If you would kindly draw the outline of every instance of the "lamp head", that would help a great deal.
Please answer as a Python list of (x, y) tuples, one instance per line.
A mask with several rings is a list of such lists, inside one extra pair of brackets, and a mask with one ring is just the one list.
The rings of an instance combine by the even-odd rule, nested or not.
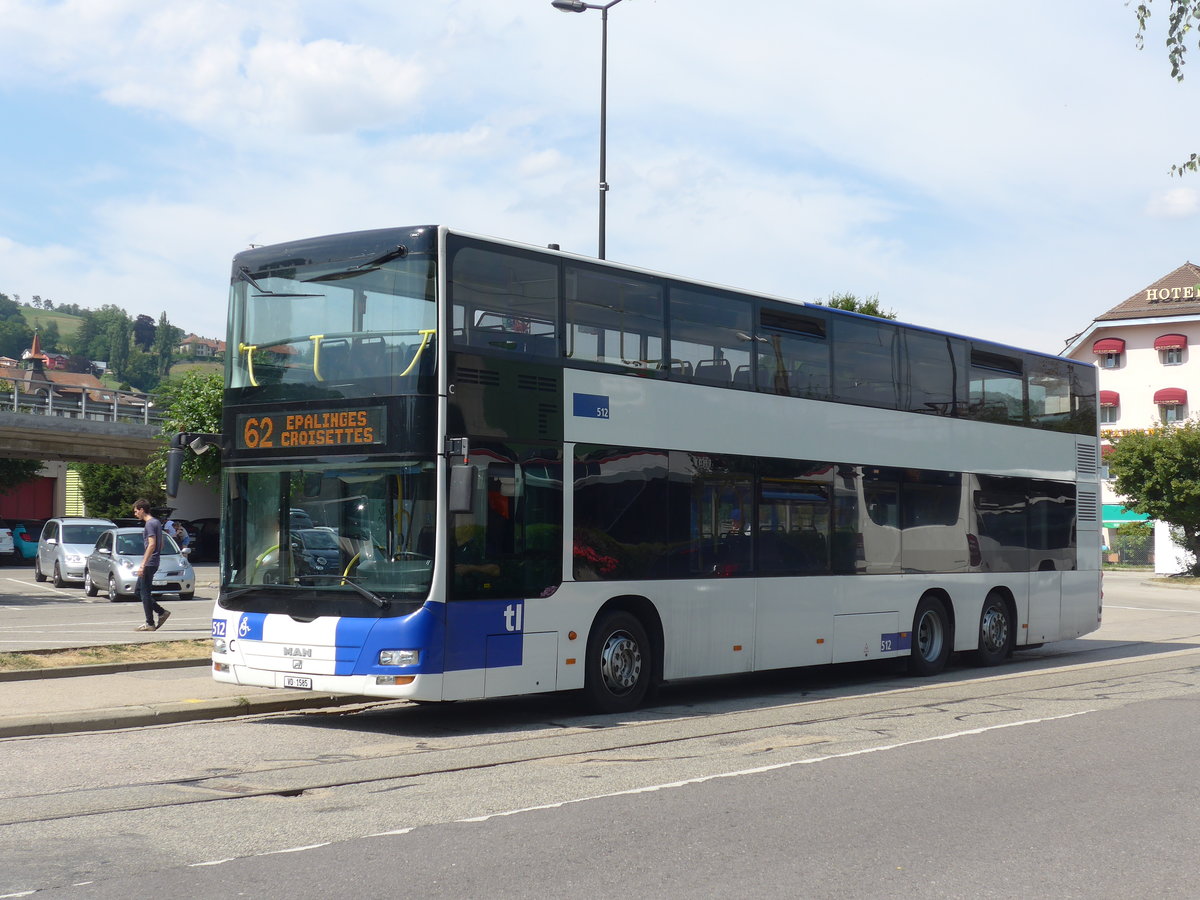
[(586, 3), (581, 0), (552, 0), (551, 5), (555, 8), (567, 12), (584, 12), (587, 7)]

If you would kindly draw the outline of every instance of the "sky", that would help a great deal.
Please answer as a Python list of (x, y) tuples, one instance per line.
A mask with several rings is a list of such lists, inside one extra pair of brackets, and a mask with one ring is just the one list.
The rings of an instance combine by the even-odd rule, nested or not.
[[(1200, 49), (1183, 82), (1172, 80), (1164, 49), (1167, 0), (1155, 0), (1145, 49), (1137, 50), (1135, 9), (1123, 0), (856, 0), (623, 0), (608, 13), (607, 258), (645, 268), (810, 302), (841, 292), (877, 297), (903, 321), (1055, 353), (1099, 315), (1188, 261), (1200, 262), (1200, 174), (1173, 178), (1169, 168), (1200, 148)], [(378, 227), (439, 224), (594, 256), (597, 251), (601, 14), (559, 12), (546, 0), (57, 0), (0, 0), (0, 293), (96, 308), (110, 303), (208, 337), (223, 338), (231, 258), (248, 246)]]

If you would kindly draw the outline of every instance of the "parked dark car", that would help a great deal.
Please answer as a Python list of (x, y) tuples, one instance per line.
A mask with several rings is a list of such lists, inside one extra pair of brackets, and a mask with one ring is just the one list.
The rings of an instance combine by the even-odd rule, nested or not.
[(219, 560), (220, 544), (220, 518), (198, 518), (187, 523), (187, 528), (191, 538), (189, 560), (194, 563), (214, 563)]
[(291, 546), (293, 554), (293, 565), (297, 575), (333, 575), (342, 573), (342, 555), (336, 534), (330, 530), (313, 528), (299, 530), (291, 532)]

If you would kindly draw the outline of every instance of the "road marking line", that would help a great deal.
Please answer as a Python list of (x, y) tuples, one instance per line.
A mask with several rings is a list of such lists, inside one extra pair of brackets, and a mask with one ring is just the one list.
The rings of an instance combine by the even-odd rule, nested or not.
[(1105, 609), (1117, 609), (1139, 611), (1159, 611), (1173, 613), (1195, 614), (1200, 615), (1200, 610), (1193, 610), (1165, 608), (1138, 607), (1130, 606), (1120, 606), (1109, 604), (1105, 604)]
[(485, 822), (491, 819), (535, 811), (560, 808), (568, 805), (608, 798), (646, 793), (704, 783), (718, 779), (740, 777), (805, 765), (893, 750), (920, 744), (980, 734), (995, 730), (1049, 722), (1092, 713), (1097, 710), (1085, 710), (1080, 712), (982, 727), (941, 735), (856, 750), (735, 771), (704, 776), (673, 782), (561, 801), (554, 803), (461, 819), (456, 822), (467, 823)]

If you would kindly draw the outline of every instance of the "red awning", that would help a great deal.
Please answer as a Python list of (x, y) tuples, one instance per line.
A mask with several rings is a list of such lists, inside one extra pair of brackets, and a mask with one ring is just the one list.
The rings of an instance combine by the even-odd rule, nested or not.
[(1185, 389), (1177, 388), (1164, 388), (1155, 392), (1154, 397), (1154, 403), (1157, 405), (1183, 405), (1187, 403), (1187, 393)]
[(1187, 337), (1179, 334), (1166, 334), (1155, 339), (1154, 346), (1156, 350), (1182, 349), (1187, 347)]
[(1119, 394), (1117, 391), (1101, 390), (1099, 393), (1099, 400), (1100, 406), (1107, 407), (1115, 407), (1120, 405)]
[(1118, 338), (1104, 338), (1094, 342), (1093, 347), (1093, 353), (1099, 355), (1113, 353), (1123, 353), (1125, 349), (1125, 340)]

